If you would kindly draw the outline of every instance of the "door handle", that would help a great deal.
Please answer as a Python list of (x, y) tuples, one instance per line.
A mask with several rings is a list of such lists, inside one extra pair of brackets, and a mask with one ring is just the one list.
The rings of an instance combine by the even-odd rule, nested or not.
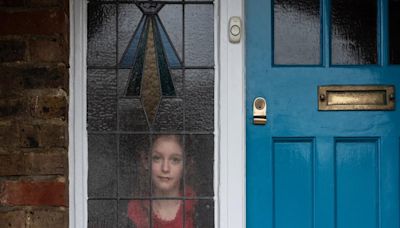
[(253, 123), (256, 125), (265, 125), (267, 122), (267, 103), (265, 99), (261, 97), (258, 97), (254, 99), (253, 104)]

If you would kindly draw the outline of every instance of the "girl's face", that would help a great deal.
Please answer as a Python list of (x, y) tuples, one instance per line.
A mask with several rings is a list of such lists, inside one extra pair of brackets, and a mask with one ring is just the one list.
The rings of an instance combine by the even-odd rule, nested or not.
[(180, 185), (183, 172), (183, 150), (179, 143), (173, 138), (167, 136), (165, 137), (161, 137), (156, 140), (151, 151), (152, 155), (152, 178), (154, 189), (156, 194), (160, 194), (169, 195), (173, 194), (176, 196), (179, 192)]

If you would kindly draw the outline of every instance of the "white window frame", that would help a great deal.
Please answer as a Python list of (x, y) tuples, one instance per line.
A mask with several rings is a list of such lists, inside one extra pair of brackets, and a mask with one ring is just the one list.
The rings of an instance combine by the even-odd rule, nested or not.
[[(215, 164), (214, 183), (216, 195), (215, 200), (215, 226), (221, 228), (244, 228), (246, 223), (245, 208), (246, 210), (245, 171), (246, 158), (245, 151), (245, 103), (244, 32), (242, 28), (242, 41), (238, 44), (230, 43), (228, 37), (228, 21), (231, 16), (238, 16), (244, 19), (244, 0), (215, 0), (215, 45), (216, 49), (215, 56), (216, 64), (215, 97)], [(69, 119), (69, 228), (87, 228), (87, 172), (88, 165), (86, 119), (86, 49), (87, 45), (86, 30), (87, 20), (86, 22), (87, 6), (85, 0), (70, 0), (70, 80)], [(241, 25), (244, 27), (244, 20)]]

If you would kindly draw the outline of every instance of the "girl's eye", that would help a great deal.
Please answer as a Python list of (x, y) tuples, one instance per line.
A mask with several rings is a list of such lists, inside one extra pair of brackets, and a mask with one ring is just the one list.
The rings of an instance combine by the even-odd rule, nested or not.
[(159, 156), (152, 156), (152, 161), (157, 162), (161, 160), (161, 157)]
[(182, 160), (182, 159), (178, 157), (175, 157), (171, 159), (172, 163), (175, 164), (180, 164)]

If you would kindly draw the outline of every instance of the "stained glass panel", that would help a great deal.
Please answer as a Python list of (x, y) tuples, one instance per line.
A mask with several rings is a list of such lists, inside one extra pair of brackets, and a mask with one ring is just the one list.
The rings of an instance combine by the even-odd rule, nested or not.
[[(151, 1), (92, 1), (88, 6), (88, 107), (89, 157), (89, 227), (151, 227), (158, 224), (170, 224), (174, 227), (190, 226), (214, 227), (213, 175), (214, 159), (214, 44), (214, 7), (211, 1), (207, 2)], [(201, 219), (201, 216), (209, 216), (209, 219)]]

